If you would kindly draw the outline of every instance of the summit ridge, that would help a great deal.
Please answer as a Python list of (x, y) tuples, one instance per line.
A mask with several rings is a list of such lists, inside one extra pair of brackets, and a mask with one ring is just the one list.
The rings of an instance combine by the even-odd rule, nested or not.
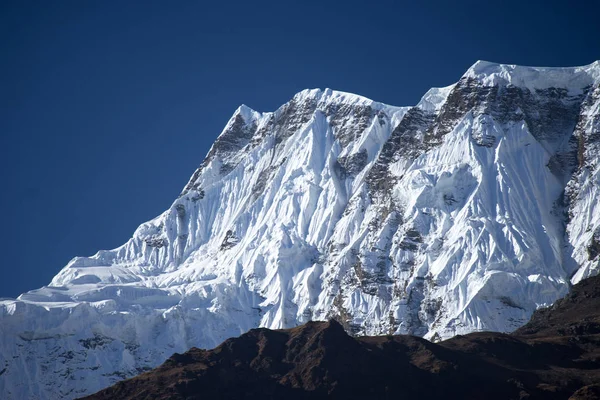
[(395, 107), (332, 89), (306, 89), (273, 112), (262, 113), (240, 105), (172, 206), (155, 218), (140, 225), (123, 246), (72, 260), (46, 286), (0, 302), (0, 391), (8, 399), (35, 398), (78, 398), (158, 365), (175, 352), (181, 353), (192, 347), (209, 348), (254, 328), (288, 329), (310, 321), (337, 320), (350, 335), (408, 334), (435, 340), (483, 330), (511, 332), (525, 324), (537, 308), (549, 306), (569, 292), (571, 285), (599, 272), (600, 249), (600, 63), (570, 68), (535, 68), (477, 62), (454, 85), (429, 90), (415, 107)]

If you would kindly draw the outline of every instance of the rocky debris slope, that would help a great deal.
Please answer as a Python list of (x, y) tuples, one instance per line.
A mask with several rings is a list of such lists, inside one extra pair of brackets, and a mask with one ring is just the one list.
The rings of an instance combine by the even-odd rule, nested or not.
[(141, 225), (123, 247), (73, 259), (47, 286), (0, 302), (0, 391), (4, 398), (75, 398), (159, 365), (172, 353), (195, 347), (209, 348), (255, 327), (292, 328), (308, 321), (336, 319), (352, 335), (411, 334), (435, 341), (470, 332), (487, 330), (510, 332), (522, 326), (537, 308), (549, 305), (568, 293), (571, 284), (597, 273), (600, 260), (600, 171), (599, 167), (600, 63), (570, 68), (538, 68), (477, 62), (453, 85), (429, 90), (415, 107), (393, 107), (348, 93), (319, 89), (301, 91), (275, 112), (261, 113), (241, 105), (172, 206), (158, 217)]

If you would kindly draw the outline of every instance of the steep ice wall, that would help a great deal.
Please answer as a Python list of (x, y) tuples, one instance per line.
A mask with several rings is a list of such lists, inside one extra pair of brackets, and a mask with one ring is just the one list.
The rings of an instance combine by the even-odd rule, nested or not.
[(572, 283), (576, 283), (585, 278), (598, 273), (600, 258), (600, 136), (600, 85), (597, 80), (589, 90), (582, 105), (580, 116), (574, 134), (578, 144), (577, 154), (578, 168), (566, 189), (568, 205), (568, 222), (567, 231), (572, 252), (576, 265), (580, 266), (572, 277)]
[(548, 305), (566, 293), (573, 282), (597, 272), (600, 252), (599, 166), (600, 64), (574, 68), (532, 68), (477, 62), (455, 85), (428, 91), (416, 107), (392, 107), (355, 95), (329, 90), (304, 90), (273, 113), (260, 113), (241, 105), (169, 211), (141, 225), (127, 243), (116, 249), (73, 259), (46, 287), (23, 294), (17, 300), (0, 300), (0, 391), (7, 398), (74, 398), (94, 391), (159, 364), (173, 352), (182, 352), (192, 346), (209, 347), (254, 327), (286, 328), (311, 320), (335, 318), (354, 334), (408, 333), (436, 339), (478, 330), (510, 331), (522, 325), (537, 307)]

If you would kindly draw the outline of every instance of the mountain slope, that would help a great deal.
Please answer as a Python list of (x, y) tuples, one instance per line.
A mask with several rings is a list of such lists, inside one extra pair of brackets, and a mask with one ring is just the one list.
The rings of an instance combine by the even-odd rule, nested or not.
[(46, 287), (23, 294), (16, 300), (0, 300), (0, 391), (8, 398), (74, 398), (156, 366), (171, 354), (194, 346), (208, 348), (255, 327), (288, 328), (313, 320), (337, 319), (349, 333), (361, 335), (410, 334), (436, 340), (479, 330), (511, 331), (523, 325), (537, 307), (549, 305), (567, 293), (572, 282), (597, 273), (600, 253), (599, 171), (600, 121), (600, 63), (574, 68), (533, 68), (478, 62), (453, 86), (430, 90), (415, 107), (392, 107), (355, 95), (329, 90), (303, 90), (273, 113), (259, 113), (243, 105), (236, 111), (202, 163), (168, 211), (139, 227), (128, 242), (116, 249), (73, 259)]
[(419, 338), (407, 336), (349, 337), (337, 322), (313, 322), (288, 330), (255, 329), (235, 339), (229, 339), (213, 350), (192, 349), (184, 354), (175, 354), (157, 369), (113, 386), (87, 398), (91, 400), (116, 399), (196, 399), (209, 398), (236, 399), (395, 398), (437, 399), (442, 398), (479, 399), (600, 399), (597, 383), (600, 377), (600, 277), (592, 277), (575, 286), (571, 294), (551, 308), (535, 313), (532, 320), (513, 335), (497, 333), (474, 333), (435, 344)]

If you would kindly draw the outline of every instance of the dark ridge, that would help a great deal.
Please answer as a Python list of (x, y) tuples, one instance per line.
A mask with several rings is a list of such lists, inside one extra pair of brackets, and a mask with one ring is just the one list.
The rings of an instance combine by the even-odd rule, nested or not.
[(557, 399), (585, 400), (600, 399), (600, 277), (592, 277), (575, 286), (570, 294), (550, 308), (535, 312), (529, 323), (512, 334), (485, 332), (459, 336), (437, 344), (414, 336), (349, 337), (338, 322), (310, 322), (296, 328), (282, 330), (254, 329), (211, 350), (192, 349), (184, 354), (175, 354), (158, 368), (117, 384), (86, 398), (90, 400), (119, 399), (397, 399), (405, 398), (432, 399)]

